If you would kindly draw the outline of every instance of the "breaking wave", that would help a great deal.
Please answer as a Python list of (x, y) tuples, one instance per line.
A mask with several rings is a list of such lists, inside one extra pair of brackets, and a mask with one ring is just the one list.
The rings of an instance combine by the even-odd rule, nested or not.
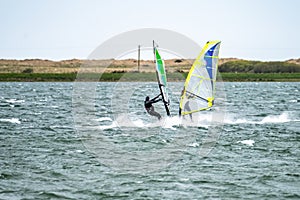
[(269, 115), (260, 120), (250, 120), (245, 118), (235, 119), (231, 116), (229, 116), (226, 118), (225, 119), (225, 124), (261, 124), (276, 123), (280, 123), (295, 122), (300, 121), (299, 119), (297, 119), (289, 113), (287, 112), (283, 112), (282, 114), (278, 115)]

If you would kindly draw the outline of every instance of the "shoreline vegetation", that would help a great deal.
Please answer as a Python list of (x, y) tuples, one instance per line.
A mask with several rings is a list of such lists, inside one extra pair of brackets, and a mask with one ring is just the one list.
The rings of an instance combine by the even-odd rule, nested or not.
[[(133, 59), (119, 60), (110, 59), (106, 60), (80, 60), (76, 59), (59, 61), (54, 61), (37, 59), (15, 60), (8, 60), (0, 59), (0, 82), (61, 82), (84, 81), (141, 81), (145, 82), (150, 81), (156, 81), (155, 66), (154, 62), (150, 60), (141, 60), (138, 67), (138, 61)], [(255, 81), (300, 82), (300, 59), (293, 59), (285, 61), (268, 62), (243, 60), (234, 58), (224, 58), (219, 60), (219, 71), (218, 80), (229, 81)], [(184, 81), (194, 60), (182, 59), (171, 59), (165, 60), (165, 64), (168, 75), (168, 81)]]

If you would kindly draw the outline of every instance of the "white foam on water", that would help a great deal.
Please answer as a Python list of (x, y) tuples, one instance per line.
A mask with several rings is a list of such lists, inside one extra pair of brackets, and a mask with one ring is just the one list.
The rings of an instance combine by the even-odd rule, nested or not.
[(179, 180), (183, 182), (186, 182), (190, 180), (189, 178), (180, 178)]
[(176, 116), (172, 117), (167, 117), (163, 119), (162, 120), (161, 124), (163, 128), (168, 128), (174, 130), (175, 130), (177, 129), (173, 126), (176, 126), (181, 125), (182, 121), (180, 117)]
[(236, 142), (239, 143), (244, 144), (249, 146), (253, 146), (255, 142), (254, 140), (244, 140)]
[(146, 127), (149, 125), (145, 123), (144, 122), (144, 121), (138, 118), (131, 119), (133, 118), (126, 114), (121, 114), (117, 116), (114, 121), (119, 127)]
[(0, 122), (8, 122), (16, 124), (21, 124), (21, 121), (17, 118), (13, 118), (9, 119), (0, 119)]
[[(101, 117), (94, 120), (100, 122), (99, 128), (103, 130), (106, 129), (110, 129), (118, 127), (148, 128), (151, 127), (161, 127), (167, 129), (176, 130), (179, 126), (184, 128), (193, 127), (199, 127), (208, 128), (214, 121), (212, 113), (204, 113), (206, 114), (201, 114), (196, 117), (193, 116), (193, 121), (187, 116), (183, 117), (175, 116), (162, 118), (160, 121), (156, 120), (154, 122), (150, 122), (137, 118), (138, 116), (129, 117), (127, 114), (121, 114), (116, 117), (114, 121), (111, 117)], [(244, 118), (238, 118), (231, 115), (225, 117), (224, 122), (226, 124), (261, 124), (276, 123), (280, 123), (293, 122), (300, 121), (290, 116), (289, 112), (284, 112), (279, 115), (270, 115), (265, 117), (261, 120), (251, 120)], [(107, 125), (107, 122), (111, 122), (111, 124)]]
[(193, 117), (193, 120), (190, 119), (189, 116), (184, 118), (179, 116), (167, 117), (162, 120), (160, 125), (164, 128), (168, 128), (174, 130), (176, 130), (176, 127), (181, 126), (186, 128), (189, 127), (200, 127), (207, 128), (210, 126), (211, 122), (211, 115), (209, 114), (205, 114), (198, 117)]
[(164, 143), (168, 143), (168, 141), (164, 139), (162, 139), (163, 144)]
[(122, 115), (118, 115), (115, 120), (112, 119), (108, 117), (104, 117), (96, 119), (96, 121), (103, 122), (111, 122), (111, 124), (110, 125), (104, 124), (106, 125), (101, 125), (98, 127), (102, 130), (115, 128), (120, 127), (135, 127), (139, 128), (143, 127), (147, 127), (150, 125), (145, 123), (140, 119), (136, 119), (132, 120), (129, 116), (125, 114), (120, 114)]
[(290, 103), (296, 103), (300, 100), (295, 99), (293, 100), (289, 100)]
[(99, 128), (103, 130), (105, 129), (109, 129), (119, 127), (132, 127), (141, 128), (158, 127), (167, 128), (175, 130), (177, 129), (173, 126), (177, 126), (181, 124), (181, 120), (178, 116), (172, 117), (168, 117), (164, 118), (159, 121), (158, 120), (153, 122), (146, 122), (141, 119), (131, 119), (128, 115), (124, 114), (122, 114), (117, 116), (115, 120), (112, 120), (112, 119), (108, 117), (104, 117), (96, 119), (96, 121), (103, 122), (111, 121), (112, 122), (110, 125), (104, 124), (106, 125), (100, 125)]
[(282, 113), (282, 114), (278, 116), (279, 115), (273, 115), (267, 116), (260, 122), (261, 124), (270, 123), (284, 123), (292, 121), (289, 117), (288, 114), (289, 113)]
[(108, 125), (101, 125), (97, 127), (102, 130), (110, 129), (118, 127), (118, 124), (114, 121), (113, 120), (112, 124)]
[(231, 119), (225, 119), (225, 123), (230, 124), (243, 124), (250, 123), (254, 123), (256, 122), (245, 120), (247, 119), (235, 119), (237, 120)]
[(250, 120), (243, 118), (235, 119), (229, 116), (224, 121), (224, 123), (229, 124), (261, 124), (276, 123), (280, 123), (295, 122), (300, 121), (300, 120), (294, 118), (287, 112), (283, 112), (282, 114), (278, 115), (270, 115), (265, 117), (260, 121), (256, 121)]
[(100, 121), (98, 122), (105, 121), (113, 121), (111, 118), (107, 117), (100, 117), (102, 118), (95, 119), (95, 121)]
[(139, 128), (143, 127), (147, 127), (147, 123), (146, 125), (141, 119), (138, 119), (131, 122), (137, 127), (141, 127)]
[(8, 103), (22, 103), (26, 101), (24, 100), (10, 99), (9, 99), (8, 100), (4, 100)]
[(48, 101), (47, 98), (43, 98), (45, 99), (40, 99), (39, 102), (47, 102)]
[(200, 146), (199, 143), (198, 143), (194, 142), (196, 143), (192, 143), (187, 146), (191, 147), (199, 147)]

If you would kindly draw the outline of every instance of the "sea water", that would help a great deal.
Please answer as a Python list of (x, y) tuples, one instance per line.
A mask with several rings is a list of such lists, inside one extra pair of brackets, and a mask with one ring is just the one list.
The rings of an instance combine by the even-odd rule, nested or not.
[(157, 83), (81, 83), (0, 83), (0, 167), (0, 199), (236, 199), (300, 199), (300, 100), (300, 83), (281, 83), (277, 82), (263, 83), (223, 83), (223, 90), (217, 93), (214, 109), (195, 115), (192, 122), (187, 115), (184, 119), (177, 116), (179, 98), (183, 83), (169, 83), (172, 117), (166, 117), (162, 102), (154, 104), (156, 110), (163, 116), (163, 120), (159, 121), (145, 112), (143, 105), (145, 96), (155, 97), (158, 93)]

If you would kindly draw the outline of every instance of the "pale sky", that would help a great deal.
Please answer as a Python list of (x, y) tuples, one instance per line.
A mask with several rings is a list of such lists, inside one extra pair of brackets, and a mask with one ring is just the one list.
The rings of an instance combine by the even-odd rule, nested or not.
[(144, 28), (158, 28), (171, 30), (187, 36), (202, 46), (209, 40), (221, 40), (220, 57), (225, 58), (232, 57), (246, 59), (267, 61), (272, 60), (281, 61), (293, 58), (300, 58), (300, 0), (295, 0), (0, 0), (0, 22), (1, 26), (0, 49), (0, 59), (28, 59), (35, 58), (57, 60), (77, 58), (84, 59), (97, 47), (110, 38), (124, 32)]

